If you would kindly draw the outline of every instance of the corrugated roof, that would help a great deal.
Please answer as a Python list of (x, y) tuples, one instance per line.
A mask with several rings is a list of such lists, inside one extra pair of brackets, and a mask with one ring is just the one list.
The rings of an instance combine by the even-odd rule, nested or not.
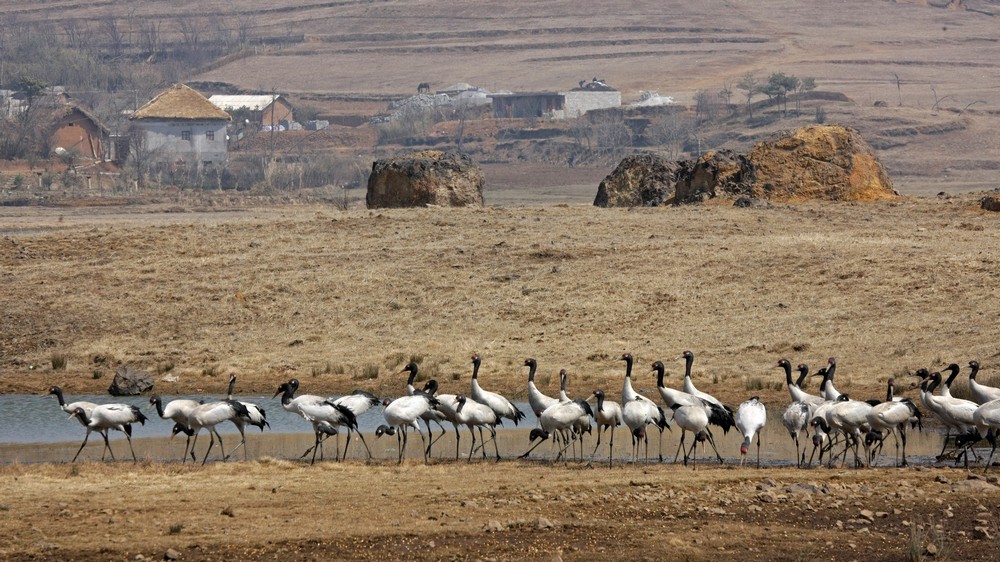
[(231, 120), (229, 114), (219, 108), (198, 92), (183, 84), (178, 83), (169, 89), (161, 93), (141, 107), (130, 118), (134, 120), (155, 119), (190, 120)]
[(268, 95), (214, 95), (207, 99), (215, 105), (224, 110), (235, 110), (245, 108), (254, 111), (260, 111), (264, 109), (274, 101), (280, 97), (280, 95), (266, 94)]

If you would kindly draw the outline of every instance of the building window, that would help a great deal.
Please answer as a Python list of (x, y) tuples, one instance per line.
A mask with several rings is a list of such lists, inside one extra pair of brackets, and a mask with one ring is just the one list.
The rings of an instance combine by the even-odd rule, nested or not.
[(214, 131), (206, 131), (206, 139), (209, 141), (213, 141), (215, 140), (215, 136)]
[(185, 131), (181, 131), (181, 139), (185, 141), (190, 141), (191, 139), (191, 131), (187, 130), (183, 130)]

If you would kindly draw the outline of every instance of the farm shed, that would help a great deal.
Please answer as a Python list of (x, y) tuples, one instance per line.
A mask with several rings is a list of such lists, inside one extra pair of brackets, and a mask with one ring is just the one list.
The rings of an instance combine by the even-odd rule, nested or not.
[(292, 106), (283, 96), (274, 94), (266, 95), (213, 95), (209, 99), (214, 105), (231, 114), (242, 110), (249, 112), (249, 119), (257, 126), (269, 125), (276, 126), (283, 121), (294, 122)]
[(231, 119), (228, 113), (220, 109), (198, 92), (183, 84), (177, 84), (155, 97), (137, 110), (130, 118), (143, 132), (146, 150), (151, 161), (166, 163), (181, 163), (202, 167), (226, 163), (228, 157), (226, 126)]
[(596, 80), (590, 83), (582, 82), (580, 87), (564, 92), (540, 92), (493, 94), (493, 115), (497, 118), (549, 117), (557, 119), (577, 118), (592, 110), (621, 107), (621, 93), (602, 82)]

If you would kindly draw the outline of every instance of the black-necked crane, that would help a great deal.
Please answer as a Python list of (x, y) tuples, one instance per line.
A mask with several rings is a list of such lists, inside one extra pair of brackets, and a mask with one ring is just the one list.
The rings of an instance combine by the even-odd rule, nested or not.
[[(633, 399), (624, 403), (623, 410), (623, 420), (625, 424), (629, 429), (632, 437), (632, 450), (633, 462), (637, 462), (638, 452), (638, 447), (640, 442), (645, 443), (645, 457), (647, 461), (649, 457), (648, 452), (648, 436), (646, 430), (648, 425), (657, 423), (653, 414), (654, 410), (650, 407), (649, 403), (642, 401), (643, 396), (636, 395)], [(662, 452), (659, 459), (662, 463)]]
[[(82, 408), (89, 417), (91, 410), (98, 404), (87, 401), (75, 401), (71, 403), (66, 403), (62, 389), (58, 386), (52, 386), (47, 393), (56, 396), (60, 407), (64, 412), (71, 415), (70, 417), (77, 417), (77, 420), (86, 428), (86, 424), (82, 419), (73, 415), (77, 408)], [(100, 432), (106, 437), (106, 430), (101, 430)], [(104, 460), (104, 454), (102, 451), (102, 460)]]
[(881, 452), (881, 445), (887, 432), (893, 435), (896, 449), (895, 461), (897, 466), (900, 466), (900, 440), (902, 444), (902, 466), (908, 465), (905, 455), (906, 443), (906, 426), (912, 417), (920, 418), (920, 412), (910, 399), (906, 398), (898, 399), (894, 395), (895, 379), (890, 377), (887, 382), (887, 391), (886, 400), (873, 406), (867, 417), (870, 428), (874, 431), (882, 432), (882, 438), (879, 442), (878, 451)]
[(998, 433), (1000, 433), (1000, 399), (996, 399), (985, 403), (979, 406), (975, 412), (973, 418), (978, 430), (985, 433), (992, 447), (984, 468), (984, 473), (991, 466), (993, 457), (997, 446)]
[[(137, 423), (144, 424), (147, 419), (136, 406), (125, 404), (104, 404), (93, 407), (88, 415), (83, 407), (76, 407), (71, 415), (76, 417), (87, 429), (85, 437), (72, 462), (74, 462), (86, 444), (92, 431), (98, 431), (104, 439), (105, 449), (115, 459), (108, 440), (107, 431), (113, 429), (121, 431), (125, 434), (134, 462), (137, 461), (131, 442), (132, 424)], [(102, 460), (104, 460), (104, 454), (102, 450)]]
[(425, 393), (421, 392), (410, 396), (403, 396), (391, 401), (387, 400), (383, 402), (383, 416), (387, 424), (378, 427), (376, 431), (377, 437), (383, 434), (396, 435), (398, 448), (398, 463), (402, 463), (408, 436), (407, 429), (414, 428), (420, 436), (422, 443), (422, 448), (425, 463), (428, 459), (427, 444), (418, 422), (417, 422), (426, 411), (433, 408), (438, 404), (439, 400)]
[(950, 372), (939, 387), (939, 395), (942, 396), (951, 397), (951, 386), (962, 368), (956, 363), (952, 363), (941, 370)]
[[(714, 425), (721, 428), (725, 435), (734, 424), (732, 413), (720, 405), (710, 402), (686, 392), (666, 387), (664, 383), (665, 367), (662, 361), (655, 361), (650, 367), (656, 374), (657, 387), (664, 405), (676, 412), (676, 406), (699, 406), (705, 409), (709, 425)], [(720, 464), (724, 462), (717, 450), (711, 430), (705, 427), (705, 439), (711, 444)], [(676, 453), (674, 461), (676, 463), (684, 444), (680, 443)], [(685, 451), (685, 459), (690, 455)], [(681, 441), (685, 436), (682, 432)]]
[(805, 364), (798, 365), (799, 376), (797, 380), (793, 382), (791, 364), (789, 360), (784, 358), (778, 361), (778, 368), (784, 369), (787, 389), (791, 398), (792, 402), (802, 402), (813, 406), (817, 406), (826, 400), (826, 398), (808, 393), (802, 390), (801, 386), (808, 375), (808, 366)]
[[(444, 437), (446, 430), (441, 422), (446, 419), (442, 413), (434, 409), (430, 409), (421, 416), (426, 426), (428, 434), (428, 439), (426, 455), (429, 457), (431, 453), (431, 449), (436, 440), (433, 435), (432, 429), (430, 424), (433, 422), (441, 429), (441, 433), (437, 438)], [(406, 387), (407, 395), (411, 396), (421, 391), (412, 386), (419, 372), (419, 367), (416, 363), (411, 361), (405, 365), (401, 372), (408, 372), (409, 374)]]
[(621, 406), (615, 401), (605, 399), (605, 393), (601, 390), (595, 390), (593, 394), (597, 400), (596, 407), (593, 411), (594, 420), (598, 431), (596, 444), (592, 456), (593, 458), (601, 442), (602, 431), (608, 429), (611, 434), (609, 446), (609, 466), (612, 466), (613, 458), (614, 432), (616, 427), (622, 425), (623, 421), (623, 415)]
[(794, 401), (787, 406), (782, 415), (782, 423), (795, 443), (796, 451), (796, 463), (798, 467), (805, 463), (805, 448), (800, 448), (799, 433), (807, 432), (812, 409), (810, 405), (804, 402)]
[[(438, 394), (438, 382), (433, 379), (429, 379), (425, 384), (423, 391), (427, 394), (436, 398), (439, 402), (434, 408), (443, 415), (446, 419), (452, 423), (455, 431), (456, 439), (456, 452), (455, 459), (458, 460), (460, 456), (460, 430), (458, 421), (457, 407), (458, 409), (457, 395), (453, 394)], [(483, 441), (482, 431), (480, 427), (480, 433), (481, 441)], [(470, 433), (473, 431), (470, 427)]]
[[(706, 432), (706, 441), (709, 417), (705, 408), (699, 404), (675, 404), (671, 405), (673, 412), (673, 420), (676, 426), (682, 429), (678, 450), (683, 452), (683, 462), (686, 467), (690, 458), (696, 469), (696, 450), (699, 433)], [(685, 436), (689, 430), (694, 436), (690, 451), (685, 448)], [(716, 455), (721, 457), (716, 449)]]
[(753, 397), (748, 400), (740, 404), (734, 416), (736, 427), (745, 438), (741, 446), (741, 467), (746, 459), (748, 447), (756, 434), (757, 439), (756, 443), (757, 451), (756, 466), (760, 468), (760, 432), (766, 423), (766, 409), (763, 403), (757, 397)]
[(834, 387), (833, 380), (836, 371), (837, 363), (835, 357), (828, 358), (828, 365), (817, 371), (813, 376), (818, 376), (822, 377), (820, 392), (821, 396), (826, 400), (835, 401), (840, 397), (841, 393)]
[(586, 401), (579, 399), (571, 401), (560, 402), (551, 406), (544, 411), (540, 419), (541, 427), (532, 429), (529, 435), (529, 443), (539, 439), (536, 444), (518, 458), (527, 458), (530, 453), (545, 440), (558, 435), (562, 436), (563, 445), (556, 457), (554, 462), (559, 460), (576, 437), (575, 427), (582, 415), (594, 416), (592, 409)]
[(974, 360), (969, 362), (970, 371), (969, 378), (969, 388), (970, 394), (974, 401), (981, 405), (991, 401), (1000, 399), (1000, 388), (993, 387), (981, 384), (976, 379), (981, 366), (978, 362)]
[[(657, 428), (659, 433), (658, 453), (659, 461), (663, 462), (662, 447), (662, 430), (671, 428), (662, 408), (650, 399), (635, 391), (632, 385), (631, 375), (634, 362), (633, 356), (629, 353), (625, 353), (620, 357), (626, 364), (626, 370), (622, 392), (622, 399), (623, 417), (627, 406), (637, 401), (643, 404), (646, 410), (645, 414)], [(645, 433), (645, 425), (642, 429), (642, 438), (646, 444), (648, 461), (648, 438)], [(636, 433), (637, 427), (630, 426), (633, 436), (633, 442), (636, 443)], [(638, 423), (637, 412), (632, 420)], [(632, 405), (633, 410), (637, 407)]]
[[(274, 397), (281, 395), (281, 405), (287, 411), (301, 416), (312, 424), (314, 431), (315, 439), (312, 449), (312, 457), (311, 464), (315, 463), (315, 457), (321, 441), (329, 434), (321, 429), (318, 424), (325, 422), (335, 426), (343, 426), (357, 430), (357, 421), (352, 411), (345, 406), (336, 404), (324, 397), (316, 395), (304, 395), (294, 396), (299, 386), (299, 381), (293, 378), (279, 386)], [(339, 459), (339, 449), (337, 455)], [(307, 454), (308, 450), (303, 455)]]
[[(971, 449), (974, 455), (976, 453), (972, 447), (981, 437), (978, 432), (973, 416), (979, 405), (972, 401), (933, 394), (934, 389), (941, 384), (942, 378), (940, 372), (935, 372), (922, 382), (922, 385), (926, 384), (926, 392), (921, 395), (926, 397), (927, 403), (944, 423), (957, 431), (956, 448), (962, 448), (960, 456), (964, 458), (966, 467), (968, 467), (968, 453)], [(964, 448), (959, 445), (959, 439), (965, 443)], [(960, 457), (956, 456), (956, 464)]]
[[(188, 399), (178, 399), (172, 400), (164, 406), (159, 395), (153, 394), (148, 403), (155, 408), (159, 416), (163, 419), (169, 419), (189, 429), (189, 416), (194, 409), (201, 404), (199, 401)], [(182, 458), (182, 463), (186, 462), (194, 431), (186, 432), (187, 438), (184, 454)]]
[[(591, 433), (592, 429), (591, 423), (592, 413), (582, 412), (580, 417), (574, 426), (574, 434), (580, 442), (580, 459), (582, 462), (583, 454), (583, 447), (584, 443), (583, 438), (583, 433)], [(568, 373), (566, 369), (561, 369), (559, 374), (560, 376), (560, 402), (570, 402), (574, 401), (569, 396), (566, 390), (568, 379)], [(576, 439), (574, 439), (574, 452), (575, 450), (575, 443)]]
[[(257, 426), (263, 433), (264, 427), (270, 427), (266, 417), (265, 409), (254, 403), (239, 400), (240, 404), (247, 410), (247, 416), (238, 416), (231, 421), (238, 430), (241, 436), (241, 441), (230, 453), (229, 457), (242, 447), (244, 450), (244, 459), (247, 460), (247, 452), (245, 444), (245, 429), (246, 425)], [(237, 378), (235, 373), (231, 373), (227, 393), (227, 400), (234, 400), (233, 393)]]
[[(474, 428), (487, 428), (491, 434), (491, 438), (494, 443), (497, 463), (501, 460), (496, 439), (496, 426), (501, 420), (492, 408), (470, 399), (463, 395), (458, 395), (456, 399), (457, 404), (456, 411), (456, 423), (468, 426), (472, 439), (468, 461), (471, 462), (475, 448), (475, 437)], [(485, 443), (482, 443), (483, 457), (486, 458)]]
[[(373, 407), (378, 406), (382, 403), (382, 399), (367, 391), (360, 389), (356, 389), (349, 394), (332, 400), (334, 406), (343, 406), (350, 410), (354, 415), (356, 419)], [(345, 425), (348, 432), (342, 459), (346, 457), (352, 433), (356, 433), (362, 442), (367, 455), (370, 460), (372, 455), (362, 432), (355, 427), (349, 425)]]
[(529, 368), (528, 379), (528, 403), (536, 417), (536, 425), (540, 428), (540, 418), (543, 411), (550, 406), (559, 402), (559, 399), (548, 396), (538, 390), (535, 384), (535, 377), (537, 366), (536, 359), (529, 358), (524, 360), (524, 365)]
[(685, 359), (685, 370), (683, 386), (683, 390), (688, 393), (698, 397), (708, 402), (723, 408), (731, 414), (733, 413), (733, 409), (720, 401), (713, 396), (697, 389), (693, 383), (691, 372), (694, 358), (693, 352), (688, 350), (683, 352), (679, 358)]
[[(862, 436), (871, 429), (868, 423), (868, 415), (873, 407), (866, 402), (851, 399), (847, 394), (840, 394), (837, 400), (827, 409), (817, 408), (810, 423), (814, 427), (818, 427), (828, 434), (832, 431), (839, 431), (846, 439), (843, 463), (846, 463), (847, 452), (849, 448), (853, 448), (855, 455), (855, 465), (859, 467), (865, 464), (861, 462), (858, 448), (862, 443)], [(866, 459), (869, 458), (866, 449)], [(833, 458), (831, 453), (831, 463)]]
[(524, 418), (524, 414), (512, 403), (504, 397), (496, 393), (483, 390), (479, 384), (478, 375), (481, 359), (477, 354), (472, 357), (473, 368), (470, 397), (477, 402), (487, 405), (496, 413), (498, 417), (511, 419), (517, 427), (519, 421)]
[(200, 405), (193, 409), (188, 417), (188, 427), (194, 431), (194, 436), (191, 446), (192, 453), (196, 445), (200, 429), (204, 428), (208, 430), (210, 437), (210, 443), (202, 462), (204, 466), (214, 443), (217, 437), (220, 445), (222, 461), (228, 458), (225, 452), (222, 438), (217, 429), (218, 424), (233, 420), (238, 417), (249, 418), (248, 410), (238, 401), (225, 399)]

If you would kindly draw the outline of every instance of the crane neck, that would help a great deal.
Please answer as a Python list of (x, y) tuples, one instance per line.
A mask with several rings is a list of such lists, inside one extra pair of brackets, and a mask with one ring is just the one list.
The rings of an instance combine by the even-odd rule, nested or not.
[(630, 379), (632, 371), (633, 365), (633, 358), (628, 354), (624, 359), (626, 363), (626, 373), (625, 375), (626, 379)]
[(535, 375), (537, 367), (537, 362), (532, 361), (528, 365), (529, 367), (528, 382), (534, 383)]
[(784, 361), (781, 366), (785, 372), (786, 384), (788, 386), (792, 386), (793, 382), (790, 363)]
[(232, 400), (233, 398), (233, 393), (236, 381), (236, 377), (232, 376), (230, 379), (228, 388), (227, 397), (228, 399)]
[(407, 379), (407, 386), (412, 387), (417, 375), (418, 371), (418, 367), (414, 364)]
[(952, 383), (959, 373), (959, 369), (950, 368), (952, 372), (945, 381), (944, 384), (946, 387), (950, 387)]
[(596, 395), (597, 405), (597, 411), (600, 412), (604, 412), (603, 407), (605, 398), (603, 394), (604, 393), (601, 393)]
[(809, 371), (808, 366), (803, 364), (799, 368), (799, 375), (795, 383), (795, 385), (801, 388), (808, 376)]
[(665, 367), (661, 364), (657, 364), (653, 367), (656, 372), (656, 376), (657, 386), (660, 388), (664, 388), (665, 386), (663, 381), (665, 372)]
[[(970, 365), (970, 367), (971, 371), (969, 375), (969, 379), (973, 381), (976, 380), (976, 377), (980, 368), (979, 364), (978, 363), (974, 363)], [(60, 397), (61, 399), (61, 394)]]
[(473, 359), (473, 368), (472, 379), (477, 381), (481, 360), (477, 357)]
[(60, 407), (64, 407), (66, 404), (62, 391), (59, 387), (54, 387), (50, 393), (57, 396), (58, 403)]
[(693, 355), (688, 353), (685, 357), (685, 378), (690, 379), (693, 362)]
[(886, 402), (892, 402), (893, 398), (893, 382), (892, 384), (891, 382), (887, 384), (887, 387)]
[(159, 396), (155, 396), (153, 402), (155, 406), (157, 413), (160, 417), (165, 419), (162, 402), (161, 398)]

